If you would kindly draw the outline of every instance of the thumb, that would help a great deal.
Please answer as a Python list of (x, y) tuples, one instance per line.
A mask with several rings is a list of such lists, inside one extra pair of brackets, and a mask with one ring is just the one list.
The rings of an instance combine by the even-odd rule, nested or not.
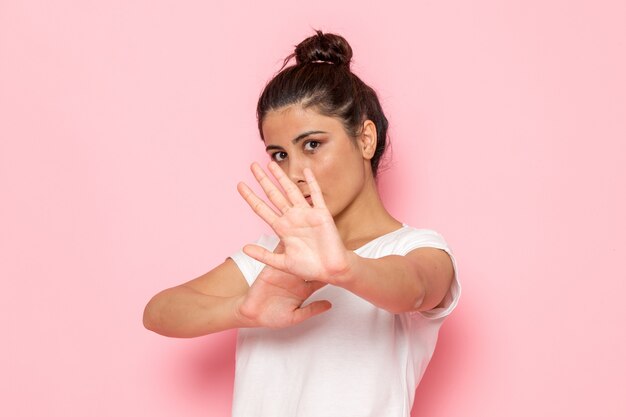
[(253, 244), (248, 244), (243, 247), (243, 252), (247, 255), (266, 265), (268, 265), (276, 269), (283, 269), (284, 260), (285, 254), (277, 254), (269, 251), (263, 247), (259, 245)]
[(284, 248), (285, 250), (284, 244), (282, 240), (280, 240), (277, 246), (274, 251), (274, 253), (279, 254), (284, 254), (285, 252)]
[(332, 304), (326, 300), (322, 300), (318, 301), (315, 301), (303, 307), (296, 309), (294, 312), (293, 325), (297, 324), (314, 316), (323, 313), (331, 308)]
[(313, 293), (327, 285), (329, 285), (325, 282), (319, 281), (307, 281), (311, 289), (311, 293)]

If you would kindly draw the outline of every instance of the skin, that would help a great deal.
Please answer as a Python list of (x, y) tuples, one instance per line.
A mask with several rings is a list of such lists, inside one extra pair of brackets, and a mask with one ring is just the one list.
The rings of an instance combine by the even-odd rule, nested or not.
[(442, 301), (452, 282), (453, 270), (450, 258), (444, 251), (433, 248), (418, 248), (404, 256), (392, 255), (376, 259), (363, 258), (355, 254), (353, 250), (380, 236), (400, 228), (402, 224), (389, 214), (380, 200), (370, 163), (376, 144), (376, 127), (371, 121), (365, 120), (357, 138), (350, 138), (340, 120), (320, 114), (314, 109), (293, 105), (267, 113), (262, 126), (266, 149), (272, 160), (268, 165), (269, 174), (255, 162), (250, 168), (270, 203), (256, 195), (245, 183), (238, 183), (239, 192), (255, 213), (272, 228), (280, 239), (278, 247), (272, 252), (255, 245), (246, 245), (243, 252), (267, 265), (250, 287), (231, 258), (199, 278), (163, 291), (150, 300), (144, 312), (144, 326), (156, 332), (171, 337), (192, 337), (236, 327), (269, 327), (276, 328), (292, 326), (326, 311), (332, 307), (328, 301), (320, 300), (303, 306), (309, 296), (326, 285), (339, 286), (392, 313), (430, 310)]
[[(368, 120), (364, 124), (361, 135), (355, 139), (349, 137), (340, 120), (322, 115), (312, 108), (304, 109), (298, 104), (267, 113), (262, 128), (267, 152), (286, 174), (289, 179), (297, 185), (304, 195), (310, 195), (304, 176), (304, 168), (311, 169), (322, 191), (322, 196), (329, 211), (334, 220), (342, 241), (346, 242), (348, 249), (355, 249), (373, 238), (399, 228), (403, 225), (391, 216), (384, 207), (379, 197), (370, 162), (376, 148), (376, 129), (374, 123)], [(328, 132), (312, 134), (302, 138), (303, 133), (317, 131)], [(258, 180), (259, 167), (253, 165), (253, 171)], [(293, 138), (301, 138), (297, 143), (293, 144)]]

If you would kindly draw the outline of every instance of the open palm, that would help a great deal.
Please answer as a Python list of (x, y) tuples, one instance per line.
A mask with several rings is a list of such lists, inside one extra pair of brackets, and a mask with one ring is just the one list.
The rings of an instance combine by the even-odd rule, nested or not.
[(303, 302), (315, 292), (327, 284), (317, 281), (305, 281), (298, 277), (273, 268), (267, 265), (259, 275), (251, 286), (239, 308), (240, 315), (254, 326), (277, 328), (292, 326), (316, 315), (324, 312), (331, 308), (331, 303), (325, 300), (313, 302), (303, 307)]
[(243, 183), (239, 183), (238, 190), (251, 207), (276, 233), (284, 245), (284, 253), (273, 253), (257, 245), (246, 245), (243, 250), (248, 255), (274, 268), (307, 280), (315, 280), (335, 284), (341, 275), (349, 266), (347, 251), (338, 233), (331, 214), (325, 204), (318, 184), (310, 170), (306, 168), (304, 172), (313, 204), (309, 204), (298, 187), (289, 179), (276, 163), (270, 162), (269, 169), (286, 193), (278, 189), (261, 168), (256, 164), (252, 164), (252, 171), (269, 199), (278, 210), (278, 213), (270, 207)]

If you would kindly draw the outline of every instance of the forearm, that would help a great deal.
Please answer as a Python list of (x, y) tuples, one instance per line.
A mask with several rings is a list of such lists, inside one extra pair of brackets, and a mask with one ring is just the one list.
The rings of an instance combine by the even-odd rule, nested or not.
[(374, 259), (360, 257), (353, 252), (349, 252), (350, 260), (350, 266), (338, 285), (379, 307), (394, 313), (414, 311), (419, 308), (424, 297), (425, 291), (417, 270), (404, 256), (392, 255)]
[(233, 328), (244, 327), (248, 325), (237, 314), (237, 305), (241, 300), (242, 296), (224, 297), (206, 295), (186, 286), (177, 286), (163, 291), (152, 298), (144, 310), (143, 323), (146, 328), (164, 336), (186, 338), (200, 336)]

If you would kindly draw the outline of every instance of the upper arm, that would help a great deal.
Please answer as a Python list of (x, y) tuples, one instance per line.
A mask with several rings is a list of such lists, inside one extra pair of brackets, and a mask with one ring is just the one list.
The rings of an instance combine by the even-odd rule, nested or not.
[(452, 261), (447, 252), (441, 249), (430, 247), (420, 247), (409, 252), (406, 256), (414, 266), (421, 281), (424, 289), (424, 298), (418, 310), (425, 311), (438, 307), (443, 301), (451, 286), (454, 276), (454, 269)]
[(247, 292), (249, 286), (243, 274), (235, 262), (231, 258), (227, 258), (224, 262), (206, 273), (181, 285), (204, 294), (225, 297), (229, 297), (243, 294)]

